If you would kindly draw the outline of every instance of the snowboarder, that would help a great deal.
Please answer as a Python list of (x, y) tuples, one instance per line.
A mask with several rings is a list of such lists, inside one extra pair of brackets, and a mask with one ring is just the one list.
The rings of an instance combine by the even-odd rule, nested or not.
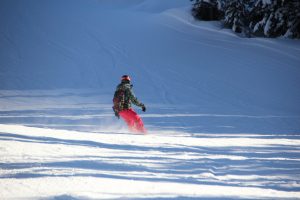
[(117, 118), (122, 118), (126, 122), (128, 126), (131, 131), (136, 132), (146, 133), (143, 122), (139, 115), (133, 110), (131, 105), (133, 104), (139, 107), (141, 107), (143, 112), (145, 112), (146, 108), (144, 104), (138, 101), (138, 100), (135, 96), (132, 90), (133, 85), (131, 85), (131, 80), (129, 76), (124, 74), (121, 78), (121, 83), (118, 85), (114, 94), (113, 103), (113, 110)]

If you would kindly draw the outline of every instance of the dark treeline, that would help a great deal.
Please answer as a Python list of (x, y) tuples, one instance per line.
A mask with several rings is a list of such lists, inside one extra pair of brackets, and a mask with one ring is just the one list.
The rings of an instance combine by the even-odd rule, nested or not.
[(192, 13), (195, 18), (202, 20), (221, 20), (223, 25), (227, 28), (231, 28), (235, 32), (243, 34), (248, 37), (256, 36), (269, 37), (278, 37), (282, 36), (292, 38), (300, 38), (300, 0), (191, 0), (193, 3)]

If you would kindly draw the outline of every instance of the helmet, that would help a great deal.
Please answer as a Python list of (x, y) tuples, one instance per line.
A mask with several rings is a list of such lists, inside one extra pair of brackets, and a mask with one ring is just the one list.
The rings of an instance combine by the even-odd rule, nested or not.
[(128, 75), (124, 75), (121, 77), (121, 81), (131, 81), (130, 77)]

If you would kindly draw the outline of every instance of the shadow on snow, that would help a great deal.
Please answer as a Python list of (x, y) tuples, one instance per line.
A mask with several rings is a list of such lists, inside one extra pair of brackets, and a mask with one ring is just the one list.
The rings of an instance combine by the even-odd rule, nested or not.
[[(58, 158), (62, 161), (48, 162), (0, 163), (1, 170), (26, 170), (20, 172), (2, 175), (2, 178), (23, 178), (46, 177), (61, 177), (80, 176), (110, 178), (134, 180), (187, 183), (214, 185), (255, 187), (268, 188), (290, 191), (299, 191), (300, 187), (286, 187), (288, 185), (299, 181), (299, 174), (298, 174), (300, 163), (298, 159), (300, 154), (297, 147), (282, 145), (275, 145), (264, 147), (240, 147), (228, 146), (215, 148), (197, 146), (154, 147), (125, 144), (110, 144), (84, 140), (73, 140), (61, 139), (50, 137), (38, 137), (15, 134), (0, 133), (0, 140), (5, 141), (14, 141), (30, 143), (70, 145), (76, 147), (76, 146), (129, 151), (142, 151), (143, 157), (134, 156), (134, 154), (124, 156), (116, 155), (108, 157), (93, 156)], [(192, 159), (173, 158), (172, 155), (184, 154), (186, 153), (194, 153), (203, 157)], [(65, 170), (68, 173), (54, 174), (48, 169)], [(146, 156), (149, 151), (160, 152), (154, 156)], [(71, 171), (75, 169), (86, 170), (83, 172)], [(232, 159), (231, 156), (238, 156), (242, 159)], [(152, 167), (141, 163), (153, 163)], [(117, 162), (123, 160), (129, 161), (127, 163)], [(215, 158), (216, 154), (220, 157)], [(147, 176), (143, 175), (145, 172)]]

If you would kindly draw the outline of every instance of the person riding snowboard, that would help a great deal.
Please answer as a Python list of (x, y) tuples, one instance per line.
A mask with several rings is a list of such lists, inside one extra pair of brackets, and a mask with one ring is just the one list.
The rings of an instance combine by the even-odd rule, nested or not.
[(143, 122), (139, 115), (133, 110), (132, 105), (133, 104), (139, 107), (141, 107), (143, 112), (145, 112), (146, 108), (144, 104), (138, 101), (138, 100), (135, 96), (132, 90), (133, 85), (131, 85), (131, 80), (129, 76), (124, 74), (121, 78), (121, 83), (118, 85), (114, 94), (113, 103), (113, 110), (117, 118), (122, 118), (126, 122), (128, 126), (131, 131), (136, 132), (146, 133)]

